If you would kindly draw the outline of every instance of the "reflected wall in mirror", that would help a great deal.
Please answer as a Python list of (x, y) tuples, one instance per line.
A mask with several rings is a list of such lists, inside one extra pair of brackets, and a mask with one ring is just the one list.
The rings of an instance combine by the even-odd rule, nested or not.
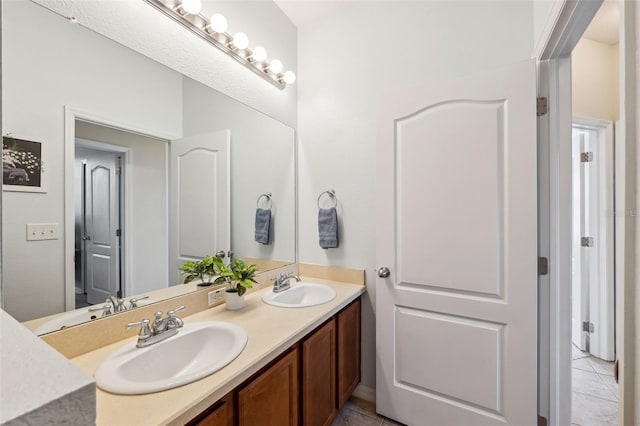
[[(102, 303), (109, 295), (124, 297), (144, 296), (183, 282), (176, 268), (181, 261), (220, 251), (256, 263), (263, 270), (295, 262), (295, 146), (293, 129), (243, 104), (66, 19), (30, 1), (9, 1), (4, 4), (2, 28), (3, 45), (3, 134), (45, 142), (49, 163), (43, 165), (49, 183), (47, 193), (3, 192), (2, 248), (4, 309), (19, 320), (26, 321), (74, 309), (76, 300)], [(254, 230), (257, 198), (266, 191), (272, 194), (271, 243), (263, 245), (255, 241)], [(60, 238), (41, 241), (26, 241), (26, 224), (57, 224)], [(211, 145), (218, 136), (229, 148), (226, 154)], [(113, 193), (100, 192), (105, 188), (121, 190)], [(174, 297), (159, 291), (158, 298)], [(29, 29), (39, 27), (38, 35)]]

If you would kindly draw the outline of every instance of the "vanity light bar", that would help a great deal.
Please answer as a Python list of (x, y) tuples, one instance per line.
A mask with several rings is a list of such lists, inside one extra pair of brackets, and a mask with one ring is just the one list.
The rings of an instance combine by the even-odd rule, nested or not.
[[(200, 13), (189, 13), (183, 5), (185, 1), (175, 0), (144, 0), (144, 1), (219, 49), (279, 89), (284, 89), (288, 83), (292, 84), (295, 80), (295, 75), (292, 71), (282, 72), (282, 63), (276, 59), (269, 64), (263, 54), (264, 48), (260, 47), (253, 51), (246, 47), (247, 39), (245, 33), (236, 33), (237, 42), (239, 46), (234, 45), (234, 37), (226, 32), (215, 32), (211, 27), (209, 20)], [(275, 64), (275, 72), (269, 68)], [(254, 55), (263, 60), (261, 61), (254, 59)]]

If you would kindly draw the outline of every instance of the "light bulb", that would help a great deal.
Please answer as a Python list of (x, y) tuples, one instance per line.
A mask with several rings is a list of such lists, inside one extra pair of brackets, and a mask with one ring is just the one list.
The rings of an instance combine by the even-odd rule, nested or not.
[(183, 0), (181, 6), (182, 4), (182, 7), (187, 13), (195, 15), (199, 14), (202, 8), (202, 1), (200, 0)]
[(273, 59), (275, 60), (272, 60), (269, 66), (269, 71), (271, 71), (273, 73), (278, 74), (282, 71), (283, 67), (283, 65), (281, 61), (277, 59)]
[(296, 80), (296, 76), (294, 72), (290, 71), (286, 71), (283, 76), (283, 81), (287, 84), (293, 84)]
[(261, 46), (256, 46), (253, 50), (252, 56), (254, 60), (260, 62), (264, 62), (267, 56), (267, 52), (265, 48)]
[(225, 33), (228, 27), (228, 23), (226, 19), (222, 14), (216, 13), (211, 16), (210, 21), (210, 26), (213, 31), (217, 33)]
[(241, 50), (246, 49), (248, 46), (249, 41), (248, 38), (245, 33), (241, 32), (237, 32), (233, 37), (233, 38), (232, 42), (235, 47)]

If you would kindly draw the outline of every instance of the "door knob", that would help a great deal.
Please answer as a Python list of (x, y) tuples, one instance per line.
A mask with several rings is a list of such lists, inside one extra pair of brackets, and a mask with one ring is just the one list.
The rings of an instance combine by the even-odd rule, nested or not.
[(390, 276), (390, 271), (388, 267), (382, 267), (378, 269), (378, 276), (382, 278), (386, 278)]
[(221, 250), (217, 252), (216, 251), (215, 256), (220, 258), (222, 259), (225, 258), (226, 255), (224, 251), (222, 250)]

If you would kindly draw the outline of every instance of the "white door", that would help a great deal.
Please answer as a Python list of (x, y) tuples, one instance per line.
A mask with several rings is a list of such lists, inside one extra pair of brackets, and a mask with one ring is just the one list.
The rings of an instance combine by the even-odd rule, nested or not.
[(588, 175), (585, 176), (585, 169), (581, 164), (581, 153), (585, 151), (584, 134), (574, 130), (572, 134), (572, 203), (573, 207), (572, 234), (572, 292), (571, 296), (572, 306), (572, 343), (583, 351), (587, 351), (587, 340), (588, 332), (583, 331), (583, 323), (588, 322), (589, 296), (589, 272), (589, 257), (584, 255), (590, 254), (581, 247), (581, 236), (588, 234), (588, 223), (585, 219), (589, 212), (583, 208), (588, 194), (585, 190), (585, 180), (588, 180)]
[(531, 60), (483, 75), (449, 82), (440, 82), (386, 99), (380, 104), (378, 122), (378, 210), (377, 265), (391, 270), (388, 278), (376, 278), (377, 347), (377, 412), (409, 425), (534, 425), (537, 421), (537, 235), (536, 85), (535, 62)]
[(94, 151), (88, 160), (87, 158), (85, 196), (86, 203), (85, 232), (83, 236), (85, 253), (87, 301), (92, 304), (103, 303), (108, 296), (116, 296), (119, 288), (119, 251), (118, 247), (119, 211), (118, 182), (117, 178), (118, 154), (108, 152)]
[(171, 142), (171, 190), (170, 194), (171, 208), (170, 228), (171, 232), (171, 267), (170, 276), (172, 285), (183, 282), (183, 277), (179, 273), (179, 267), (187, 261), (201, 258), (207, 255), (212, 255), (220, 251), (226, 253), (231, 249), (230, 244), (230, 131), (224, 130), (211, 133), (196, 135)]

